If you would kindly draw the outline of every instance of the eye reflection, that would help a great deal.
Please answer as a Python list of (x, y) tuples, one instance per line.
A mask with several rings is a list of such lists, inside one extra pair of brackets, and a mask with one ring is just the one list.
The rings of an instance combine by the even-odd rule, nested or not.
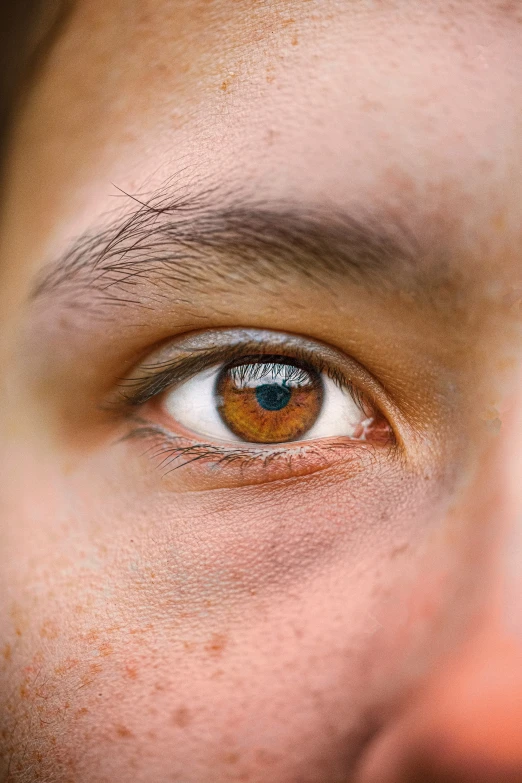
[(241, 439), (249, 442), (266, 443), (277, 443), (294, 441), (307, 433), (316, 421), (321, 410), (324, 395), (321, 377), (312, 367), (305, 368), (292, 363), (287, 359), (282, 358), (272, 362), (262, 360), (248, 364), (242, 363), (223, 369), (217, 380), (216, 391), (219, 412), (225, 425)]

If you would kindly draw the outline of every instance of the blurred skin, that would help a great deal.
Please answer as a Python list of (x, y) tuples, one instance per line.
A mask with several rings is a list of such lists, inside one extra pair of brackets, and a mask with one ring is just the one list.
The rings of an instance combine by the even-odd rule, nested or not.
[[(0, 780), (54, 783), (348, 783), (522, 781), (522, 393), (520, 323), (522, 216), (522, 4), (515, 2), (238, 1), (224, 0), (80, 0), (48, 61), (32, 86), (14, 131), (3, 211), (1, 258), (0, 559)], [(354, 358), (386, 391), (380, 403), (398, 440), (396, 449), (359, 446), (313, 460), (242, 469), (201, 460), (166, 474), (141, 440), (129, 437), (129, 418), (104, 408), (119, 380), (162, 345), (186, 333), (249, 326), (318, 340)], [(293, 273), (197, 283), (188, 275), (180, 291), (138, 284), (133, 301), (95, 318), (88, 293), (65, 306), (59, 296), (29, 302), (38, 274), (78, 237), (115, 213), (124, 217), (137, 208), (129, 194), (150, 194), (166, 187), (188, 195), (205, 190), (218, 208), (229, 195), (377, 215), (402, 225), (420, 250), (403, 285), (375, 286)], [(148, 421), (161, 415), (148, 403), (139, 414)]]

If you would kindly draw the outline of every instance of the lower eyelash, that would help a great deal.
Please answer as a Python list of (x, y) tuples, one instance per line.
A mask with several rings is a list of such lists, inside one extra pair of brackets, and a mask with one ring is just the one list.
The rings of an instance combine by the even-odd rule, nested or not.
[[(141, 454), (158, 463), (157, 467), (164, 477), (177, 469), (199, 461), (210, 463), (216, 468), (236, 463), (242, 471), (259, 465), (263, 468), (267, 469), (276, 462), (286, 462), (287, 469), (291, 472), (295, 458), (313, 455), (324, 458), (324, 452), (346, 448), (363, 447), (368, 452), (374, 452), (374, 447), (362, 441), (334, 441), (320, 446), (299, 444), (293, 447), (273, 449), (233, 448), (203, 443), (188, 443), (186, 438), (173, 436), (154, 426), (146, 425), (134, 430), (122, 439), (150, 439), (156, 441)], [(326, 467), (324, 463), (316, 470)]]

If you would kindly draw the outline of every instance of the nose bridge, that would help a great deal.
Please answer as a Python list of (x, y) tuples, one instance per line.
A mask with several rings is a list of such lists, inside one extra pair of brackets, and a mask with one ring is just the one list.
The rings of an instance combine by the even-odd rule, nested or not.
[(504, 439), (506, 443), (501, 451), (503, 462), (499, 467), (505, 471), (506, 491), (508, 507), (505, 519), (506, 530), (499, 555), (500, 565), (499, 616), (509, 634), (515, 635), (522, 643), (522, 380), (521, 378), (511, 410), (507, 413), (504, 425), (506, 432)]
[(479, 559), (473, 570), (474, 577), (483, 581), (485, 599), (478, 612), (477, 620), (463, 637), (454, 640), (454, 646), (436, 661), (368, 752), (356, 777), (357, 783), (511, 783), (522, 781), (522, 371), (500, 413), (501, 427), (488, 435), (488, 440), (458, 512), (464, 522), (470, 548), (474, 534), (481, 543), (474, 551)]
[(471, 527), (476, 529), (485, 528), (488, 532), (487, 539), (490, 543), (491, 549), (489, 560), (490, 573), (484, 576), (489, 579), (489, 603), (488, 621), (498, 632), (522, 643), (522, 372), (519, 372), (516, 382), (503, 406), (498, 430), (491, 438), (488, 449), (471, 489)]
[[(487, 631), (516, 640), (522, 645), (522, 364), (499, 407), (498, 417), (494, 422), (481, 420), (477, 427), (485, 428), (483, 433), (475, 433), (476, 441), (483, 442), (474, 467), (470, 474), (467, 486), (455, 511), (456, 517), (455, 524), (466, 532), (460, 545), (463, 549), (461, 569), (469, 569), (474, 587), (480, 595), (480, 610), (473, 627), (480, 633)], [(450, 528), (454, 521), (448, 520)]]

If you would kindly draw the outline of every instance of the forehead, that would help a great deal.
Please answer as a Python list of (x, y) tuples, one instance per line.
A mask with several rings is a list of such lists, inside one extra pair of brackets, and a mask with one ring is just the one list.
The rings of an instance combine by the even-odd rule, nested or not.
[(318, 0), (264, 3), (144, 0), (140, 2), (80, 0), (32, 90), (16, 134), (12, 162), (14, 202), (31, 203), (31, 229), (24, 228), (24, 242), (59, 244), (62, 233), (80, 232), (90, 220), (114, 207), (114, 184), (128, 192), (143, 192), (182, 172), (185, 183), (193, 178), (232, 189), (248, 189), (269, 198), (297, 198), (315, 202), (378, 204), (403, 212), (413, 221), (435, 220), (453, 231), (456, 215), (470, 242), (486, 223), (494, 227), (518, 226), (522, 171), (513, 166), (522, 151), (520, 78), (522, 74), (522, 5), (518, 2), (398, 2)]

